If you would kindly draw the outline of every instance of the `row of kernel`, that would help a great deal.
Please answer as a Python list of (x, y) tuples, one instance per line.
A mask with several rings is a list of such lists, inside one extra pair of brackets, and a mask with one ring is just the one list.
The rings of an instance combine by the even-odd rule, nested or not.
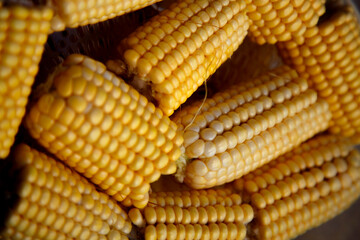
[(164, 224), (160, 223), (155, 226), (154, 225), (150, 225), (145, 228), (145, 240), (166, 239), (224, 239), (245, 239), (246, 233), (246, 227), (241, 223), (210, 223), (209, 225), (193, 224)]

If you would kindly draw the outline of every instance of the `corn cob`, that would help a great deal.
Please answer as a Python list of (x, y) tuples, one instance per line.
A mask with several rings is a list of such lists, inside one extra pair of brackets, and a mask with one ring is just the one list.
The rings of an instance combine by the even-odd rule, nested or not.
[(246, 0), (247, 4), (247, 15), (250, 21), (249, 34), (250, 37), (259, 44), (269, 43), (273, 44), (279, 41), (286, 41), (292, 39), (301, 44), (304, 40), (303, 35), (306, 30), (316, 25), (320, 16), (325, 13), (325, 0), (301, 0), (297, 1), (283, 0)]
[(331, 117), (326, 101), (317, 99), (316, 91), (307, 89), (307, 81), (299, 77), (295, 71), (286, 66), (282, 66), (248, 83), (232, 86), (229, 90), (217, 93), (211, 98), (206, 100), (204, 104), (196, 103), (181, 110), (173, 119), (179, 125), (179, 130), (184, 132), (185, 162), (182, 158), (178, 162), (178, 177), (181, 182), (183, 178), (185, 182), (194, 189), (206, 188), (226, 183), (238, 178), (290, 150), (295, 146), (308, 139), (317, 133), (327, 128)]
[(143, 229), (146, 240), (155, 239), (244, 239), (246, 235), (246, 229), (245, 225), (253, 219), (253, 209), (247, 204), (242, 204), (242, 200), (240, 196), (229, 189), (228, 188), (219, 189), (166, 192), (158, 192), (150, 194), (149, 204), (142, 210), (134, 208), (129, 211), (129, 217), (134, 224)]
[(105, 194), (97, 191), (93, 185), (89, 183), (86, 179), (68, 168), (61, 163), (23, 144), (16, 147), (12, 160), (12, 167), (13, 177), (18, 187), (9, 190), (9, 194), (17, 201), (12, 203), (12, 207), (8, 209), (9, 213), (4, 223), (5, 228), (1, 230), (0, 235), (7, 239), (122, 239), (127, 239), (126, 235), (130, 232), (132, 227), (125, 211), (121, 209), (119, 205)]
[(51, 27), (53, 31), (61, 31), (68, 27), (73, 28), (90, 24), (93, 24), (110, 19), (138, 9), (143, 8), (157, 2), (162, 0), (117, 0), (109, 1), (97, 0), (93, 1), (81, 0), (51, 0), (50, 4), (55, 10), (55, 14), (54, 18), (51, 23)]
[(281, 54), (286, 62), (294, 67), (299, 73), (302, 76), (308, 80), (309, 84), (318, 91), (319, 96), (325, 99), (329, 104), (332, 115), (332, 119), (330, 129), (331, 133), (340, 134), (348, 137), (355, 136), (354, 140), (359, 141), (360, 125), (360, 83), (359, 79), (360, 75), (360, 28), (353, 10), (348, 7), (339, 11), (317, 27), (307, 31), (304, 44), (299, 45), (292, 41), (287, 42), (278, 45)]
[(247, 34), (248, 24), (244, 11), (246, 2), (233, 0), (186, 0), (176, 2), (168, 8), (139, 28), (123, 41), (119, 49), (133, 79), (133, 85), (147, 93), (147, 87), (151, 88), (150, 95), (154, 97), (165, 114), (170, 115), (195, 92), (198, 87), (228, 58), (232, 55)]
[(325, 135), (314, 138), (292, 151), (234, 182), (235, 188), (243, 193), (244, 200), (249, 201), (255, 212), (255, 217), (250, 227), (252, 239), (291, 239), (311, 228), (317, 226), (338, 214), (350, 205), (360, 194), (360, 184), (358, 180), (360, 175), (360, 155), (352, 146), (349, 140), (330, 135)]
[(179, 146), (182, 142), (182, 137), (177, 131), (177, 126), (158, 109), (143, 96), (107, 70), (104, 65), (89, 58), (81, 55), (70, 55), (55, 74), (48, 80), (53, 82), (53, 90), (43, 95), (32, 107), (25, 120), (25, 125), (29, 130), (31, 135), (52, 153), (99, 186), (108, 194), (127, 205), (133, 204), (138, 207), (144, 207), (148, 200), (149, 184), (157, 180), (161, 174), (170, 174), (176, 171), (175, 161), (181, 154)]
[(52, 10), (48, 8), (27, 8), (19, 6), (1, 6), (0, 2), (0, 96), (0, 158), (5, 158), (9, 153), (10, 148), (13, 142), (22, 118), (25, 113), (25, 108), (30, 91), (36, 74), (38, 70), (38, 65), (43, 51), (50, 25), (50, 21), (52, 17)]

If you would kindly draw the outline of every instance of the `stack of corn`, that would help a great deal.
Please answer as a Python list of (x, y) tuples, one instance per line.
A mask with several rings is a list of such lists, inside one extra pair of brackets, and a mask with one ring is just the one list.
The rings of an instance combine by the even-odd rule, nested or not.
[(49, 0), (49, 4), (55, 11), (55, 15), (51, 23), (51, 27), (53, 31), (61, 31), (68, 27), (74, 28), (79, 26), (83, 26), (88, 24), (92, 24), (107, 20), (141, 8), (143, 8), (161, 0), (114, 0), (110, 1), (96, 0), (92, 1), (82, 0)]
[(143, 96), (107, 70), (103, 64), (81, 55), (70, 55), (49, 80), (53, 86), (35, 102), (25, 120), (25, 124), (31, 135), (52, 153), (99, 186), (108, 194), (127, 205), (133, 204), (138, 207), (144, 207), (148, 200), (149, 184), (157, 180), (161, 174), (170, 174), (176, 171), (175, 161), (179, 158), (181, 152), (179, 147), (183, 140), (175, 124)]
[(298, 45), (293, 41), (289, 41), (278, 45), (280, 51), (283, 56), (285, 61), (296, 69), (318, 92), (320, 97), (324, 98), (329, 104), (332, 115), (330, 131), (337, 134), (341, 134), (349, 137), (355, 135), (354, 140), (360, 141), (360, 83), (359, 79), (360, 75), (360, 29), (355, 14), (351, 8), (346, 7), (337, 11), (328, 19), (322, 22), (319, 26), (308, 30), (305, 35), (305, 40), (304, 44)]
[(330, 135), (323, 135), (315, 138), (303, 144), (289, 153), (279, 158), (234, 182), (235, 188), (243, 193), (244, 200), (249, 201), (255, 212), (255, 218), (250, 227), (250, 236), (255, 239), (291, 239), (311, 228), (317, 226), (338, 214), (350, 205), (360, 194), (360, 156), (348, 140)]
[[(99, 187), (105, 193), (100, 193), (83, 177), (51, 158), (23, 144), (16, 148), (11, 158), (14, 168), (6, 176), (13, 177), (14, 185), (5, 186), (11, 202), (0, 236), (13, 239), (53, 238), (60, 239), (126, 239), (132, 227), (126, 213), (116, 204), (115, 199), (126, 206), (135, 206), (128, 212), (132, 221), (148, 239), (286, 239), (294, 237), (308, 229), (321, 223), (343, 210), (360, 194), (360, 154), (353, 150), (349, 141), (335, 136), (321, 136), (272, 161), (331, 125), (332, 132), (352, 136), (360, 130), (358, 102), (359, 94), (358, 73), (360, 33), (352, 12), (347, 10), (337, 14), (317, 27), (318, 17), (324, 13), (324, 0), (299, 1), (219, 0), (179, 0), (126, 38), (119, 48), (125, 62), (123, 66), (108, 64), (117, 72), (129, 76), (133, 85), (149, 96), (149, 100), (112, 73), (101, 63), (81, 55), (72, 55), (63, 62), (49, 78), (43, 93), (30, 106), (24, 124), (34, 138), (51, 153)], [(49, 8), (0, 7), (0, 89), (9, 95), (0, 100), (7, 109), (0, 109), (0, 133), (4, 147), (0, 145), (0, 158), (7, 155), (20, 122), (50, 26), (56, 30), (102, 21), (150, 4), (158, 0), (116, 0), (111, 4), (98, 1), (51, 0), (51, 5), (55, 12), (55, 18)], [(259, 44), (287, 41), (279, 46), (286, 61), (295, 67), (301, 77), (288, 66), (279, 67), (248, 82), (236, 84), (229, 90), (218, 92), (211, 98), (192, 104), (178, 111), (172, 121), (168, 118), (241, 44), (249, 29), (251, 38)], [(158, 180), (161, 174), (172, 174), (177, 171), (177, 178), (196, 189), (209, 188), (236, 180), (233, 189), (227, 186), (218, 189), (149, 193), (151, 183)], [(308, 83), (316, 88), (325, 100), (318, 99), (316, 91), (308, 89)], [(153, 98), (157, 101), (159, 108), (150, 102)]]
[(163, 192), (151, 193), (150, 198), (149, 205), (142, 210), (134, 208), (129, 211), (129, 217), (135, 225), (142, 228), (146, 240), (167, 239), (245, 239), (246, 235), (246, 229), (245, 225), (253, 219), (253, 210), (251, 206), (247, 204), (242, 204), (242, 200), (240, 196), (229, 189), (225, 188), (214, 190), (202, 190)]
[[(81, 176), (64, 165), (26, 145), (22, 144), (17, 147), (11, 160), (14, 167), (11, 172), (15, 174), (6, 180), (8, 186), (16, 186), (12, 189), (8, 189), (9, 206), (2, 206), (7, 212), (6, 218), (4, 223), (4, 228), (0, 230), (0, 235), (6, 239), (63, 239), (127, 239), (126, 235), (130, 232), (132, 227), (125, 211), (120, 208), (114, 200), (110, 199), (108, 195), (97, 191), (94, 186)], [(4, 176), (9, 176), (7, 172)]]
[(25, 109), (34, 79), (38, 71), (38, 67), (50, 27), (50, 21), (53, 14), (51, 9), (42, 7), (32, 9), (19, 6), (3, 6), (0, 2), (0, 158), (4, 158), (8, 155), (19, 127), (21, 120), (25, 113)]
[(175, 115), (174, 120), (178, 125), (180, 130), (184, 132), (185, 161), (178, 161), (179, 168), (178, 177), (193, 188), (207, 188), (232, 181), (270, 161), (327, 128), (331, 115), (328, 109), (328, 105), (324, 100), (318, 99), (315, 91), (309, 90), (306, 81), (298, 76), (296, 72), (284, 65), (245, 84), (234, 85), (228, 90), (215, 94), (212, 98), (208, 98), (204, 103), (195, 103), (182, 109)]

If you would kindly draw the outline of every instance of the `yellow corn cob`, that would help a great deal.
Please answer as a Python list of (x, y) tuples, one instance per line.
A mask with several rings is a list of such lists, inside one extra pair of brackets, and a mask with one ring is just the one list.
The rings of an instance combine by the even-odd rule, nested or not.
[(303, 35), (307, 28), (310, 28), (316, 25), (320, 16), (325, 13), (325, 0), (301, 0), (297, 1), (283, 0), (246, 0), (247, 4), (247, 14), (250, 21), (249, 34), (251, 38), (259, 44), (269, 43), (273, 44), (279, 41), (294, 40), (301, 44), (304, 40)]
[(232, 55), (247, 34), (248, 24), (244, 11), (246, 2), (234, 0), (186, 0), (176, 2), (168, 8), (139, 28), (122, 42), (120, 50), (134, 80), (132, 84), (140, 88), (150, 87), (152, 95), (166, 115), (170, 115), (195, 92), (198, 87), (227, 59)]
[(74, 28), (79, 26), (83, 26), (89, 24), (93, 24), (113, 18), (138, 9), (143, 8), (157, 2), (162, 0), (114, 0), (110, 1), (96, 0), (92, 1), (84, 0), (51, 0), (50, 4), (55, 10), (55, 16), (51, 23), (51, 27), (53, 31), (62, 31), (67, 27)]
[(50, 27), (50, 21), (52, 17), (52, 10), (48, 8), (28, 8), (17, 6), (1, 6), (0, 2), (0, 99), (0, 158), (5, 158), (9, 153), (10, 148), (13, 142), (22, 118), (25, 113), (25, 108), (28, 96), (30, 93), (33, 82), (38, 70), (38, 66), (44, 47)]
[(287, 63), (292, 65), (303, 77), (308, 79), (309, 84), (317, 90), (320, 96), (328, 102), (332, 113), (332, 118), (330, 131), (337, 134), (341, 134), (348, 137), (355, 135), (356, 141), (360, 140), (360, 83), (359, 79), (360, 75), (360, 29), (355, 15), (351, 8), (346, 8), (334, 14), (331, 18), (312, 29), (307, 31), (304, 44), (299, 45), (291, 41), (278, 45), (281, 53)]
[(129, 217), (135, 225), (144, 229), (146, 240), (155, 239), (244, 239), (246, 235), (246, 229), (245, 225), (253, 219), (253, 209), (247, 204), (243, 204), (240, 195), (236, 194), (228, 188), (219, 189), (166, 192), (158, 192), (150, 194), (150, 198), (148, 206), (141, 210), (134, 208), (129, 211)]
[[(11, 179), (7, 178), (8, 188), (8, 192), (11, 206), (1, 206), (9, 212), (4, 222), (4, 228), (0, 231), (0, 235), (6, 239), (123, 239), (127, 239), (126, 235), (130, 233), (132, 227), (125, 211), (121, 209), (119, 205), (105, 194), (97, 191), (93, 185), (89, 183), (86, 179), (68, 168), (61, 163), (23, 144), (16, 147), (12, 160), (13, 168)], [(13, 179), (14, 183), (8, 182)], [(15, 183), (16, 187), (11, 188)]]
[(180, 130), (184, 131), (185, 163), (181, 160), (178, 161), (178, 177), (181, 181), (184, 176), (184, 182), (193, 188), (206, 188), (226, 183), (238, 178), (290, 150), (295, 146), (308, 139), (317, 133), (327, 128), (331, 117), (326, 101), (317, 99), (316, 91), (307, 89), (306, 80), (297, 77), (297, 72), (284, 65), (260, 77), (249, 83), (232, 86), (229, 90), (217, 93), (211, 98), (206, 100), (204, 104), (196, 103), (183, 109), (173, 118), (178, 125)]
[(148, 200), (149, 183), (156, 181), (163, 174), (170, 174), (176, 171), (175, 161), (181, 154), (179, 147), (182, 143), (182, 137), (177, 131), (177, 126), (158, 109), (143, 96), (107, 70), (103, 64), (81, 55), (70, 55), (50, 80), (53, 81), (53, 90), (43, 95), (32, 107), (25, 120), (25, 125), (29, 130), (31, 135), (52, 153), (99, 186), (107, 193), (127, 205), (133, 204), (138, 207), (144, 207)]
[(235, 188), (241, 191), (245, 200), (249, 200), (255, 212), (255, 217), (250, 227), (254, 239), (291, 239), (313, 227), (317, 226), (338, 214), (350, 205), (360, 194), (360, 155), (352, 146), (349, 140), (329, 135), (315, 137), (292, 151), (234, 182)]

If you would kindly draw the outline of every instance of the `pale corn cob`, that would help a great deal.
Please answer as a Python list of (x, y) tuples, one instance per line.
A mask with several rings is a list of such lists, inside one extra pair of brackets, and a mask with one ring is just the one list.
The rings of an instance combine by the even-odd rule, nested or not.
[(238, 239), (244, 239), (246, 235), (246, 229), (245, 225), (253, 219), (253, 209), (247, 204), (242, 204), (242, 200), (240, 196), (228, 188), (219, 189), (166, 192), (159, 192), (150, 194), (150, 198), (148, 206), (141, 210), (134, 208), (129, 211), (129, 216), (134, 224), (143, 229), (146, 240), (155, 239)]
[(73, 28), (90, 24), (93, 24), (110, 19), (138, 9), (143, 8), (157, 2), (162, 0), (113, 0), (109, 1), (97, 0), (90, 1), (86, 0), (50, 0), (50, 6), (52, 6), (55, 11), (55, 15), (51, 23), (51, 27), (53, 31), (61, 31), (68, 27)]
[(146, 93), (150, 86), (150, 95), (155, 98), (160, 107), (166, 115), (170, 115), (195, 92), (198, 87), (227, 59), (232, 55), (247, 34), (248, 24), (244, 11), (246, 2), (234, 0), (185, 0), (178, 1), (146, 23), (125, 39), (119, 48), (127, 65), (130, 74), (133, 79), (132, 84)]
[(0, 2), (0, 158), (4, 158), (9, 154), (10, 148), (14, 141), (14, 138), (17, 132), (23, 116), (25, 113), (25, 108), (38, 67), (50, 27), (50, 23), (53, 13), (51, 9), (43, 7), (35, 8), (29, 8), (18, 6), (1, 6)]
[(252, 239), (291, 239), (313, 227), (317, 226), (338, 214), (350, 205), (360, 194), (360, 155), (352, 146), (349, 140), (330, 135), (316, 137), (292, 151), (234, 182), (234, 187), (243, 193), (244, 201), (248, 200), (255, 211), (255, 217), (250, 227)]
[(181, 152), (179, 147), (182, 143), (182, 137), (177, 131), (177, 126), (158, 109), (143, 96), (109, 71), (101, 63), (81, 55), (70, 55), (55, 74), (48, 80), (53, 82), (52, 91), (43, 95), (32, 107), (25, 120), (25, 124), (31, 135), (52, 153), (89, 179), (101, 188), (108, 194), (127, 205), (133, 204), (138, 207), (144, 207), (148, 200), (149, 184), (157, 180), (161, 174), (170, 174), (176, 171), (175, 160), (179, 158)]
[[(15, 182), (16, 187), (8, 190), (7, 194), (10, 195), (15, 202), (9, 203), (13, 206), (1, 206), (8, 210), (8, 214), (4, 222), (4, 227), (0, 232), (0, 238), (11, 239), (116, 239), (127, 239), (126, 235), (130, 233), (132, 226), (130, 221), (125, 211), (113, 200), (107, 195), (96, 190), (94, 185), (90, 183), (84, 178), (61, 163), (35, 150), (24, 144), (17, 146), (12, 157), (12, 178)], [(9, 183), (10, 186), (15, 183)]]
[(338, 11), (328, 19), (316, 27), (307, 31), (305, 37), (305, 44), (299, 45), (292, 41), (286, 42), (278, 45), (281, 54), (286, 62), (292, 66), (298, 71), (300, 75), (307, 79), (310, 85), (318, 91), (319, 96), (326, 100), (329, 104), (330, 109), (332, 113), (332, 119), (330, 129), (331, 133), (340, 134), (349, 137), (355, 135), (354, 140), (359, 141), (360, 127), (360, 83), (359, 79), (360, 75), (360, 28), (352, 8), (344, 8)]
[(325, 13), (325, 0), (300, 0), (296, 1), (286, 0), (246, 0), (247, 4), (247, 15), (250, 21), (249, 34), (250, 37), (259, 44), (269, 43), (273, 44), (279, 41), (285, 41), (293, 39), (293, 40), (301, 44), (304, 40), (303, 35), (306, 30), (316, 25), (319, 19), (319, 17)]
[(180, 181), (184, 180), (191, 188), (206, 188), (226, 183), (238, 178), (290, 150), (302, 142), (310, 138), (317, 133), (327, 129), (331, 115), (327, 103), (323, 100), (318, 100), (316, 92), (308, 89), (306, 80), (298, 77), (295, 71), (286, 66), (282, 66), (248, 83), (232, 86), (229, 90), (217, 93), (213, 97), (206, 100), (204, 104), (196, 103), (181, 110), (173, 119), (179, 125), (179, 130), (183, 131), (185, 152), (185, 156), (178, 161), (178, 171), (177, 175)]

